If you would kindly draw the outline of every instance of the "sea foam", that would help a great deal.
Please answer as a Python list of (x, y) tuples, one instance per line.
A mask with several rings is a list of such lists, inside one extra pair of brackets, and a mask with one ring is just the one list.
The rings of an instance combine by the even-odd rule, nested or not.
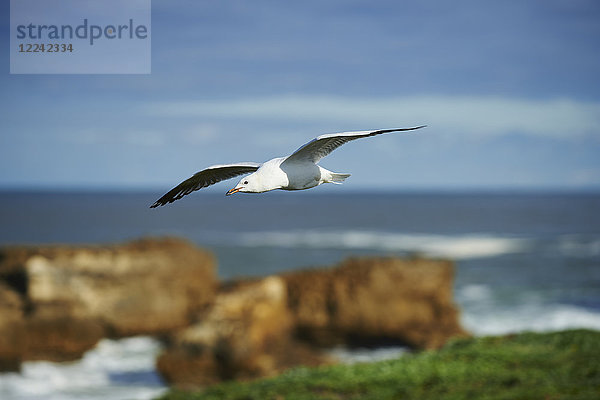
[(558, 238), (558, 248), (563, 255), (575, 257), (596, 257), (600, 256), (600, 239), (596, 236), (591, 237), (583, 235), (564, 235)]
[(55, 363), (44, 361), (23, 362), (21, 373), (12, 373), (0, 374), (0, 398), (8, 400), (35, 400), (39, 399), (52, 400), (101, 400), (105, 399), (118, 400), (138, 400), (155, 398), (164, 392), (166, 388), (157, 375), (154, 368), (155, 357), (160, 349), (158, 341), (148, 337), (136, 337), (116, 341), (107, 339), (102, 340), (95, 348), (89, 351), (79, 361), (64, 363)]
[(462, 316), (462, 323), (465, 328), (476, 335), (497, 335), (527, 331), (544, 332), (583, 328), (587, 329), (600, 330), (600, 313), (587, 309), (575, 306), (559, 304), (554, 305), (548, 304), (525, 304), (521, 306), (485, 312), (471, 312), (464, 310)]
[(434, 257), (446, 257), (459, 260), (463, 259), (491, 257), (523, 251), (528, 247), (529, 243), (528, 239), (506, 237), (483, 234), (455, 235), (414, 234), (365, 231), (285, 231), (281, 232), (260, 232), (244, 233), (239, 236), (240, 245), (255, 247), (263, 246), (268, 247), (354, 249), (420, 253)]

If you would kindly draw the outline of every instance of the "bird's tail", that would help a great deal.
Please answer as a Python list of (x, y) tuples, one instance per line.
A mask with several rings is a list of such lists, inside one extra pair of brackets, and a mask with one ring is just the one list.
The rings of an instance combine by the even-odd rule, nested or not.
[(337, 173), (331, 172), (331, 178), (330, 182), (336, 184), (341, 184), (344, 180), (350, 176), (351, 176), (351, 174), (341, 173)]

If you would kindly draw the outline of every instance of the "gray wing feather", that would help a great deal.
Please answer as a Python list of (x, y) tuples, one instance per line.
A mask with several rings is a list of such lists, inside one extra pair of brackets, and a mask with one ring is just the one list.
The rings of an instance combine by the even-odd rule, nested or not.
[(229, 179), (237, 176), (256, 171), (262, 164), (248, 162), (246, 163), (241, 163), (221, 165), (214, 165), (196, 173), (191, 177), (181, 183), (172, 189), (150, 206), (150, 208), (154, 208), (160, 206), (173, 202), (181, 198), (194, 191), (207, 187), (223, 180)]
[(301, 147), (288, 157), (285, 162), (290, 161), (309, 161), (316, 163), (322, 158), (326, 156), (339, 147), (350, 141), (361, 138), (374, 136), (386, 133), (401, 131), (411, 131), (425, 127), (425, 125), (421, 126), (409, 128), (392, 129), (365, 131), (345, 132), (321, 135)]

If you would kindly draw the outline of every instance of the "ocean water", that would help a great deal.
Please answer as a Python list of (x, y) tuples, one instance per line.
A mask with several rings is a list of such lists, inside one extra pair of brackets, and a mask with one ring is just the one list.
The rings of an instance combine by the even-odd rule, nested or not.
[[(226, 196), (212, 191), (191, 195), (166, 207), (155, 209), (147, 208), (161, 193), (100, 193), (0, 192), (0, 245), (54, 243), (114, 243), (146, 236), (181, 236), (213, 251), (217, 255), (219, 276), (223, 279), (247, 276), (259, 276), (304, 267), (331, 265), (351, 256), (421, 254), (433, 257), (451, 258), (456, 261), (455, 300), (461, 308), (463, 325), (476, 335), (498, 334), (528, 330), (547, 331), (581, 327), (600, 330), (600, 193), (354, 193), (341, 190)], [(153, 356), (160, 350), (157, 342), (150, 338), (132, 338), (119, 341), (104, 340), (77, 363), (57, 364), (40, 362), (25, 363), (22, 374), (0, 374), (0, 399), (34, 399), (44, 392), (44, 398), (69, 399), (146, 399), (157, 395), (165, 388), (153, 368)], [(401, 354), (402, 349), (347, 350), (334, 348), (332, 352), (347, 362), (375, 359)]]

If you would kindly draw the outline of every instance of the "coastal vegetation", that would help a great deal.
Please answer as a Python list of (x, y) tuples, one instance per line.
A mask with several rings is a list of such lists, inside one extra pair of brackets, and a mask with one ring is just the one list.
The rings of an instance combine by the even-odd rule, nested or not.
[(449, 342), (443, 349), (418, 352), (393, 360), (349, 365), (324, 366), (315, 368), (294, 368), (276, 377), (244, 382), (227, 382), (193, 392), (172, 390), (160, 400), (209, 399), (271, 399), (275, 400), (328, 399), (550, 399), (599, 399), (600, 393), (600, 332), (585, 330), (572, 330), (552, 333), (524, 333), (504, 336), (457, 339)]

